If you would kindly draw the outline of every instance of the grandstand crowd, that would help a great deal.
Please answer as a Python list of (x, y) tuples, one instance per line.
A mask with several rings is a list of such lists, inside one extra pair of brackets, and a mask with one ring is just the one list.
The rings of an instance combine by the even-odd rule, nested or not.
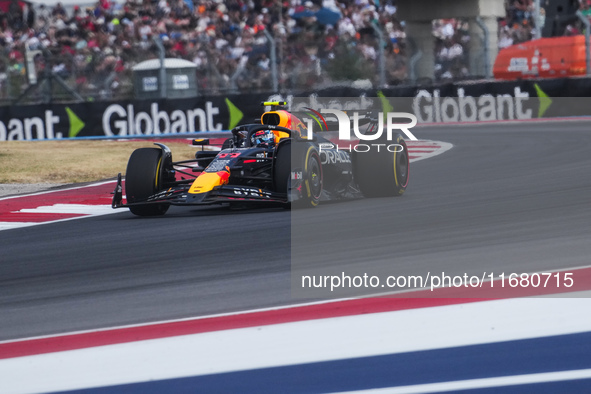
[(24, 10), (16, 5), (0, 16), (0, 42), (8, 57), (8, 67), (13, 71), (23, 72), (26, 45), (29, 49), (47, 48), (52, 54), (47, 65), (58, 75), (67, 79), (75, 79), (75, 87), (81, 91), (94, 89), (113, 90), (122, 80), (113, 76), (128, 74), (132, 67), (139, 62), (157, 56), (154, 38), (162, 39), (168, 57), (184, 58), (197, 64), (200, 89), (212, 91), (227, 89), (234, 86), (241, 90), (267, 89), (271, 87), (271, 63), (267, 33), (277, 41), (280, 86), (288, 88), (316, 86), (334, 80), (374, 79), (377, 41), (371, 23), (378, 23), (387, 33), (386, 58), (389, 82), (396, 83), (406, 77), (403, 26), (397, 19), (395, 6), (388, 2), (378, 8), (366, 1), (316, 1), (232, 0), (228, 1), (200, 0), (128, 0), (123, 3), (100, 0), (91, 7), (76, 7), (68, 13), (60, 3), (51, 8), (42, 4)]
[[(282, 88), (303, 88), (318, 87), (345, 80), (350, 81), (365, 80), (376, 85), (378, 76), (378, 37), (373, 26), (378, 25), (385, 37), (386, 83), (395, 86), (409, 77), (406, 39), (403, 22), (397, 18), (395, 0), (191, 0), (127, 0), (123, 2), (100, 0), (90, 7), (75, 7), (67, 11), (60, 3), (51, 7), (43, 4), (21, 7), (16, 0), (12, 0), (0, 16), (0, 83), (5, 84), (10, 75), (25, 73), (25, 46), (32, 50), (46, 48), (52, 56), (37, 58), (37, 71), (48, 67), (82, 93), (117, 91), (128, 80), (133, 66), (158, 54), (153, 38), (161, 39), (168, 57), (184, 58), (197, 64), (199, 89), (215, 93), (237, 87), (240, 92), (271, 88), (271, 67), (269, 34), (276, 39), (279, 83)], [(440, 20), (433, 23), (433, 34), (436, 41), (436, 80), (468, 78), (468, 53), (470, 39), (468, 22), (460, 20)], [(507, 0), (507, 18), (501, 21), (499, 45), (503, 47), (530, 39), (532, 35), (532, 0)]]

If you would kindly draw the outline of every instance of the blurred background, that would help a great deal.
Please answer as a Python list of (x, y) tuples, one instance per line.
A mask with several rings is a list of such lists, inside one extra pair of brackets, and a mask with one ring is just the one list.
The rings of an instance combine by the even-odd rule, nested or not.
[[(161, 62), (141, 63), (153, 59), (183, 59), (177, 64), (166, 64), (166, 68), (191, 68), (191, 84), (194, 75), (196, 88), (191, 87), (192, 95), (210, 95), (235, 93), (307, 91), (343, 85), (365, 89), (409, 85), (430, 85), (454, 81), (540, 77), (544, 71), (555, 72), (557, 77), (587, 74), (584, 35), (591, 10), (589, 0), (194, 0), (151, 0), (49, 1), (38, 2), (0, 0), (0, 104), (128, 99), (134, 97), (134, 70), (159, 69)], [(499, 56), (499, 51), (519, 45), (522, 55)], [(540, 55), (538, 47), (526, 46), (537, 42), (546, 50)], [(49, 88), (32, 89), (49, 79)], [(552, 54), (558, 48), (567, 48), (569, 53)], [(542, 41), (554, 37), (564, 41)]]

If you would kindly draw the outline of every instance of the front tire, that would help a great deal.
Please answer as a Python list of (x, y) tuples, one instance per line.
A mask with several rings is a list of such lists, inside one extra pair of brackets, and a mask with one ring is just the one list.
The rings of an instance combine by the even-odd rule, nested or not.
[[(356, 182), (364, 196), (369, 198), (380, 197), (392, 197), (401, 196), (405, 191), (408, 184), (409, 176), (409, 157), (406, 143), (401, 135), (397, 135), (393, 143), (403, 146), (400, 152), (389, 152), (385, 147), (381, 147), (380, 151), (373, 150), (368, 152), (356, 152), (354, 158), (354, 177)], [(400, 150), (399, 146), (396, 150)]]
[[(163, 189), (164, 183), (166, 179), (164, 175), (166, 166), (169, 165), (163, 157), (162, 150), (157, 148), (141, 148), (135, 150), (132, 154), (128, 162), (125, 180), (125, 187), (128, 204), (145, 201), (154, 194)], [(164, 215), (171, 204), (147, 204), (130, 206), (130, 211), (134, 214), (140, 216), (157, 216)]]
[(294, 202), (295, 206), (305, 208), (315, 207), (319, 205), (320, 200), (323, 189), (323, 177), (321, 160), (318, 151), (314, 145), (307, 143), (296, 143), (294, 146), (294, 160), (292, 164), (294, 168), (298, 168), (302, 170), (302, 176), (301, 187), (299, 191), (299, 199)]
[(316, 207), (319, 203), (323, 188), (323, 178), (321, 160), (317, 150), (312, 144), (293, 143), (289, 140), (282, 142), (277, 151), (274, 170), (274, 187), (277, 192), (282, 193), (286, 193), (290, 202), (296, 207)]
[(304, 173), (304, 187), (302, 200), (305, 206), (310, 207), (316, 207), (319, 203), (323, 188), (323, 178), (321, 160), (318, 152), (315, 147), (310, 146), (307, 151), (305, 160)]

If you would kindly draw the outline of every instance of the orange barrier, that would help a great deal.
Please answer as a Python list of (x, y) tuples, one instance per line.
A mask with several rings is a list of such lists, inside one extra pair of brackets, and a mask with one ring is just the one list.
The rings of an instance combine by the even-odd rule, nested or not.
[(586, 63), (585, 38), (582, 34), (577, 36), (546, 38), (530, 41), (508, 47), (500, 51), (494, 64), (493, 73), (496, 79), (508, 80), (542, 78), (554, 78), (586, 75)]

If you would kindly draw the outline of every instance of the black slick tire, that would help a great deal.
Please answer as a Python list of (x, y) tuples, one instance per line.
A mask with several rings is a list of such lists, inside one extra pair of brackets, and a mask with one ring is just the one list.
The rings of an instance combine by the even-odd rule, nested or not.
[[(163, 183), (164, 179), (163, 174), (166, 163), (163, 163), (163, 157), (161, 149), (155, 148), (141, 148), (135, 150), (132, 154), (128, 162), (125, 180), (125, 187), (128, 204), (145, 201), (148, 198), (163, 188)], [(164, 215), (171, 204), (162, 204), (153, 204), (135, 205), (130, 207), (130, 211), (134, 214), (140, 216), (157, 216)]]

